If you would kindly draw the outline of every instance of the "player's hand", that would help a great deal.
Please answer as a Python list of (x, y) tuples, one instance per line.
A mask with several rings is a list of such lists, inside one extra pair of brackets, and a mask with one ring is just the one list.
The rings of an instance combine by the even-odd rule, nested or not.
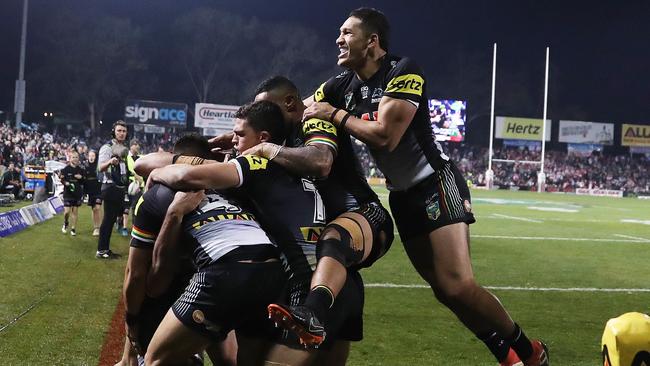
[(137, 325), (133, 326), (129, 326), (129, 325), (125, 323), (126, 331), (127, 338), (128, 338), (131, 345), (136, 352), (142, 356), (144, 356), (144, 350), (137, 340), (138, 334), (138, 327)]
[(232, 149), (234, 146), (232, 141), (234, 133), (233, 132), (229, 132), (214, 137), (208, 140), (213, 152), (219, 152), (225, 150)]
[(250, 148), (241, 153), (244, 155), (254, 155), (266, 158), (269, 158), (279, 147), (278, 145), (271, 143), (263, 142)]
[(205, 194), (203, 190), (197, 191), (186, 191), (188, 192), (180, 191), (176, 192), (174, 199), (170, 205), (167, 211), (179, 213), (181, 216), (193, 211), (197, 207), (204, 198)]
[(336, 109), (328, 103), (324, 102), (316, 102), (311, 104), (308, 108), (306, 108), (303, 114), (303, 121), (311, 118), (315, 118), (323, 120), (330, 121), (331, 114)]

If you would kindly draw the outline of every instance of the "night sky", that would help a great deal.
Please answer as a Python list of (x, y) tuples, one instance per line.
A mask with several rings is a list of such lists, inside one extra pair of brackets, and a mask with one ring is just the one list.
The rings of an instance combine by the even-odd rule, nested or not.
[[(148, 0), (30, 0), (27, 59), (27, 88), (30, 88), (29, 72), (48, 60), (46, 55), (35, 59), (29, 55), (37, 54), (39, 20), (63, 9), (90, 15), (99, 13), (131, 19), (134, 24), (154, 28), (163, 26), (194, 7), (209, 6), (247, 18), (254, 17), (269, 23), (292, 23), (313, 29), (321, 38), (319, 42), (331, 56), (331, 65), (335, 65), (338, 51), (334, 43), (340, 26), (349, 11), (359, 6), (373, 6), (385, 12), (392, 24), (391, 53), (411, 57), (422, 67), (428, 79), (428, 92), (430, 97), (468, 100), (468, 117), (475, 120), (476, 126), (487, 126), (490, 102), (492, 43), (497, 42), (499, 47), (497, 77), (496, 114), (538, 118), (542, 117), (545, 46), (551, 46), (551, 57), (548, 117), (552, 119), (567, 119), (600, 122), (650, 124), (650, 1), (456, 1), (452, 0), (438, 1), (250, 1)], [(14, 83), (18, 73), (19, 47), (22, 0), (3, 0), (0, 4), (0, 110), (11, 112), (13, 108)], [(164, 84), (166, 70), (160, 67), (155, 70), (162, 82), (160, 88), (170, 88)], [(163, 48), (167, 41), (163, 33), (156, 41)], [(323, 80), (314, 80), (314, 86)]]

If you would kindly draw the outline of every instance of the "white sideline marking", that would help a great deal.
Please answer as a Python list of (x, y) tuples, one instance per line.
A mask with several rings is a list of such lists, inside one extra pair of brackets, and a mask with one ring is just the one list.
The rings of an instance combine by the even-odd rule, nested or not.
[(627, 219), (622, 219), (621, 222), (626, 223), (637, 223), (641, 224), (650, 225), (650, 220), (645, 220)]
[(496, 216), (496, 217), (509, 219), (522, 221), (538, 223), (543, 223), (543, 221), (539, 220), (521, 217), (510, 216), (501, 214), (492, 214), (492, 216)]
[(551, 207), (533, 206), (529, 206), (526, 208), (533, 210), (543, 211), (558, 212), (575, 213), (579, 211), (576, 209), (570, 209), (558, 207)]
[[(649, 293), (650, 289), (646, 288), (562, 288), (550, 287), (546, 288), (542, 287), (529, 287), (507, 286), (484, 286), (484, 288), (491, 290), (531, 291), (544, 292), (611, 292), (615, 293), (620, 292), (643, 293)], [(382, 283), (370, 283), (365, 285), (365, 287), (380, 288), (429, 288), (429, 286), (420, 284), (404, 284)]]
[(560, 241), (580, 241), (603, 242), (618, 242), (641, 243), (646, 243), (650, 241), (643, 239), (638, 238), (636, 239), (616, 239), (594, 238), (577, 238), (555, 237), (528, 237), (493, 235), (486, 235), (472, 234), (471, 237), (476, 238), (506, 239), (515, 240), (537, 240)]
[(620, 234), (614, 234), (614, 236), (616, 236), (630, 239), (639, 240), (645, 242), (650, 242), (650, 239), (647, 239), (639, 237), (632, 236)]

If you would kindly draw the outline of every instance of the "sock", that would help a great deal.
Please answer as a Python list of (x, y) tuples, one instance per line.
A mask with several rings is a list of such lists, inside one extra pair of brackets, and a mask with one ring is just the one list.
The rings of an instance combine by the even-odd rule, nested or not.
[(334, 302), (333, 292), (327, 287), (323, 285), (318, 285), (311, 290), (307, 297), (304, 305), (313, 310), (317, 318), (322, 322), (326, 318), (327, 312), (332, 306)]
[(68, 225), (69, 223), (67, 218), (64, 218), (64, 226), (67, 227), (68, 227)]
[(533, 354), (533, 350), (532, 345), (530, 341), (521, 329), (518, 324), (515, 323), (515, 329), (512, 335), (507, 339), (510, 343), (512, 347), (522, 361), (527, 360)]
[(510, 343), (505, 340), (494, 331), (488, 331), (476, 335), (486, 346), (494, 356), (498, 362), (502, 362), (506, 359), (509, 352), (510, 347)]

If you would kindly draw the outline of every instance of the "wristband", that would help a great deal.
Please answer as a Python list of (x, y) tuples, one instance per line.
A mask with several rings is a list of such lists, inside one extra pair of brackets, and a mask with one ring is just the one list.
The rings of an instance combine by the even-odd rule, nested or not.
[(125, 323), (129, 326), (134, 326), (139, 320), (139, 315), (135, 315), (130, 313), (127, 311), (125, 313)]
[(350, 113), (346, 113), (346, 114), (341, 121), (341, 122), (338, 127), (339, 130), (343, 131), (346, 123), (351, 116), (351, 114)]
[(280, 151), (283, 147), (282, 145), (275, 145), (277, 146), (276, 150), (272, 153), (268, 159), (270, 161), (277, 157)]
[(176, 164), (176, 162), (181, 155), (182, 154), (174, 154), (172, 158), (172, 164)]
[(336, 115), (341, 109), (337, 108), (331, 113), (331, 114), (329, 118), (329, 121), (333, 123), (334, 123), (334, 119)]

